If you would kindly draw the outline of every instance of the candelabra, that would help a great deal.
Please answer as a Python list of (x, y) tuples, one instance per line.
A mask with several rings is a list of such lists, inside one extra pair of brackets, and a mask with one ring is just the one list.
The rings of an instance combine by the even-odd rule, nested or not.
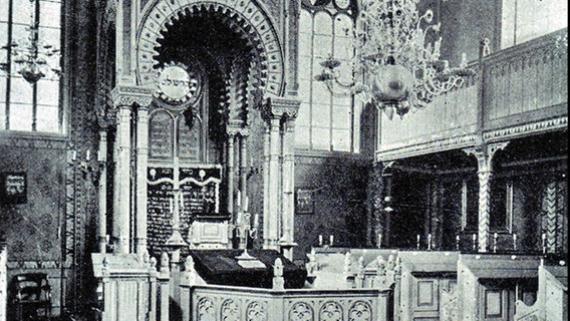
[[(27, 38), (14, 41), (8, 45), (1, 48), (8, 50), (14, 58), (12, 61), (15, 64), (16, 70), (27, 82), (33, 84), (45, 77), (51, 74), (57, 77), (62, 71), (57, 67), (58, 63), (50, 63), (50, 61), (56, 61), (59, 57), (60, 51), (50, 44), (43, 43), (39, 38), (39, 19), (36, 17), (38, 2), (37, 0), (30, 0), (30, 4), (31, 20), (30, 24), (27, 28), (28, 34)], [(10, 72), (5, 64), (2, 69)]]
[(238, 233), (238, 237), (240, 240), (240, 245), (243, 244), (243, 253), (237, 257), (238, 261), (253, 261), (257, 260), (248, 253), (248, 242), (249, 238), (257, 239), (258, 235), (259, 227), (259, 216), (257, 213), (254, 217), (254, 222), (252, 227), (251, 220), (251, 214), (247, 212), (239, 212), (238, 215), (236, 225), (236, 229)]
[(167, 240), (166, 245), (174, 248), (183, 247), (188, 245), (184, 240), (180, 232), (181, 228), (180, 221), (180, 210), (184, 208), (184, 199), (182, 194), (180, 190), (175, 190), (173, 193), (173, 197), (170, 201), (170, 211), (172, 214), (172, 219), (171, 223), (173, 232), (169, 239)]

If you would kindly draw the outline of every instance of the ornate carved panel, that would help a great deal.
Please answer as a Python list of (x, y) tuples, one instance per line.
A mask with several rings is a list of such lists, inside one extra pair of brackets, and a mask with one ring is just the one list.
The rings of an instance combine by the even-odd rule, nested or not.
[(267, 307), (265, 303), (254, 301), (248, 305), (246, 312), (246, 321), (267, 321)]
[(306, 303), (302, 302), (297, 302), (299, 303), (294, 304), (291, 309), (289, 313), (289, 321), (314, 321), (314, 313), (312, 308)]
[(360, 300), (352, 305), (349, 311), (349, 321), (371, 321), (372, 319), (372, 310), (369, 304)]
[(321, 308), (319, 315), (319, 320), (322, 321), (342, 321), (343, 319), (343, 312), (342, 308), (338, 303), (334, 302), (326, 302)]

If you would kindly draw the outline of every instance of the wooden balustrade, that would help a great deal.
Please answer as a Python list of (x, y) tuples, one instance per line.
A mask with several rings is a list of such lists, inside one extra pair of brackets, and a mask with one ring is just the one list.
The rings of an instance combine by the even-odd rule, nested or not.
[[(568, 90), (568, 61), (567, 48), (557, 45), (557, 39), (568, 31), (565, 29), (505, 50), (501, 50), (470, 65), (478, 74), (468, 78), (462, 87), (436, 98), (427, 108), (410, 113), (401, 119), (397, 117), (390, 121), (384, 114), (380, 120), (381, 135), (378, 148), (377, 158), (382, 161), (386, 161), (477, 145), (482, 139), (491, 141), (497, 139), (495, 131), (546, 121), (559, 117), (567, 116)], [(544, 131), (548, 126), (542, 125), (518, 130), (513, 135), (520, 134), (524, 131)]]
[(532, 305), (528, 305), (523, 301), (519, 299), (516, 303), (516, 310), (515, 321), (568, 321), (568, 308), (567, 267), (563, 266), (539, 266), (539, 285), (536, 302)]
[(5, 246), (0, 243), (0, 321), (6, 321), (7, 309), (6, 311), (7, 305), (7, 295), (8, 297), (7, 288), (7, 250)]

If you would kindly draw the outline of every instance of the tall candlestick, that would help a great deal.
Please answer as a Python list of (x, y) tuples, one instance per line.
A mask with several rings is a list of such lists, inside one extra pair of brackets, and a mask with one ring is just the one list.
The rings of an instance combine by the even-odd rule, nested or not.
[(431, 252), (432, 248), (432, 234), (430, 234), (432, 233), (428, 234), (428, 250), (430, 250)]
[(472, 237), (473, 249), (475, 251), (477, 251), (477, 234), (474, 233)]
[(332, 247), (334, 244), (334, 235), (330, 235), (330, 246)]
[(323, 245), (323, 236), (321, 235), (319, 235), (319, 246), (322, 247)]
[(418, 233), (416, 240), (417, 238), (417, 250), (420, 250), (421, 244), (420, 245), (421, 241), (421, 237)]
[(86, 152), (86, 161), (90, 161), (90, 151), (89, 148)]
[(493, 252), (496, 253), (497, 251), (498, 235), (498, 233), (494, 233), (494, 239)]
[(513, 247), (514, 251), (517, 251), (517, 235), (515, 232), (513, 235)]
[(460, 235), (457, 235), (456, 238), (456, 250), (459, 251), (460, 249), (461, 238)]
[(378, 234), (378, 248), (382, 248), (382, 234)]
[(546, 235), (544, 232), (542, 235), (542, 240), (543, 254), (546, 254), (547, 250), (546, 245)]

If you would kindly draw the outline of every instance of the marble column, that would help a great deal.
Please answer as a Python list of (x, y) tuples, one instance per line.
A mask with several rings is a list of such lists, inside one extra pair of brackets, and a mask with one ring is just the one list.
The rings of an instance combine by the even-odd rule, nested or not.
[(117, 232), (118, 242), (116, 245), (116, 252), (122, 254), (126, 254), (130, 252), (130, 193), (131, 183), (130, 179), (131, 161), (131, 106), (127, 105), (120, 105), (118, 110), (117, 119), (117, 132), (118, 154), (117, 165), (115, 169), (116, 180), (119, 185), (114, 189), (118, 196), (118, 207), (115, 212), (115, 218), (117, 221), (118, 234)]
[(281, 116), (274, 116), (270, 121), (269, 171), (268, 192), (267, 197), (269, 202), (268, 213), (271, 218), (269, 224), (266, 237), (269, 243), (268, 246), (269, 249), (278, 249), (279, 238), (282, 225), (281, 219), (280, 202), (282, 201), (281, 196), (281, 177), (280, 173), (281, 139), (280, 131), (281, 123)]
[(269, 184), (270, 174), (269, 176), (270, 168), (270, 147), (271, 143), (270, 141), (271, 137), (270, 135), (271, 131), (270, 124), (267, 122), (264, 134), (264, 152), (263, 175), (263, 188), (264, 186), (263, 194), (264, 199), (263, 208), (263, 236), (264, 240), (263, 244), (264, 248), (269, 248), (270, 244), (269, 239), (269, 233), (272, 217), (268, 214), (270, 213), (269, 204), (270, 193)]
[(490, 239), (490, 225), (491, 203), (491, 186), (493, 175), (493, 157), (497, 151), (505, 149), (510, 142), (501, 142), (463, 150), (468, 154), (476, 157), (478, 164), (479, 194), (478, 236), (478, 250), (483, 253), (489, 251)]
[(283, 230), (282, 243), (281, 245), (284, 249), (286, 257), (291, 260), (293, 259), (293, 248), (297, 245), (294, 241), (294, 225), (295, 209), (294, 197), (295, 181), (295, 117), (288, 117), (285, 124), (285, 129), (283, 135), (283, 174), (282, 178), (283, 184), (283, 222), (284, 226)]
[(234, 215), (234, 192), (235, 188), (234, 186), (235, 154), (235, 133), (228, 133), (227, 142), (226, 147), (227, 145), (227, 177), (228, 181), (227, 188), (228, 188), (227, 195), (227, 210), (229, 215)]
[(99, 166), (98, 195), (98, 245), (99, 253), (106, 253), (107, 241), (107, 165), (107, 133), (106, 129), (100, 130), (99, 138), (98, 160)]
[(243, 212), (250, 210), (246, 208), (247, 198), (248, 200), (247, 187), (248, 163), (247, 164), (248, 156), (247, 147), (248, 137), (248, 133), (242, 132), (240, 136), (239, 144), (240, 162), (240, 173), (239, 177), (240, 177), (239, 181), (241, 198), (240, 202), (242, 207), (241, 210)]
[(149, 112), (147, 106), (137, 108), (137, 125), (136, 129), (137, 155), (137, 161), (136, 166), (137, 170), (136, 175), (136, 252), (139, 254), (143, 254), (147, 249), (147, 204), (148, 200), (147, 181), (147, 174), (149, 146)]

